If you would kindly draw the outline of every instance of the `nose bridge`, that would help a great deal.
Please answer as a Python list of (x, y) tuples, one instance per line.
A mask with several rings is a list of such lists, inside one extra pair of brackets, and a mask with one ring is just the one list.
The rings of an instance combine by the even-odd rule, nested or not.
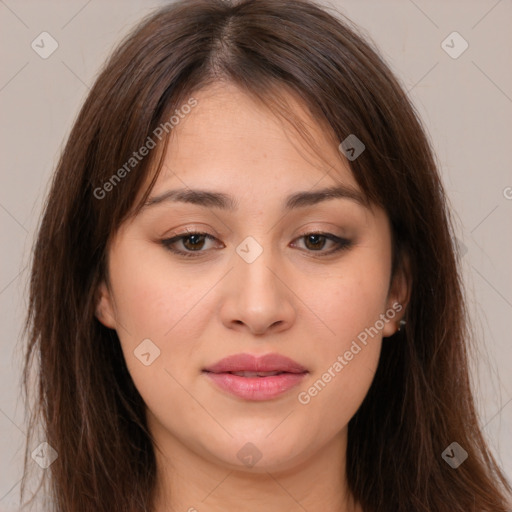
[(278, 324), (284, 327), (293, 321), (295, 311), (290, 293), (282, 278), (282, 258), (277, 250), (271, 246), (271, 236), (259, 236), (259, 241), (255, 237), (249, 236), (238, 245), (234, 257), (234, 268), (229, 277), (228, 295), (224, 296), (223, 321), (231, 325), (243, 323), (248, 328), (255, 333), (261, 333), (272, 326)]
[(279, 281), (276, 276), (276, 271), (281, 265), (275, 249), (272, 245), (271, 237), (267, 234), (259, 235), (258, 240), (252, 236), (246, 237), (236, 248), (237, 255), (235, 269), (235, 279), (237, 280), (238, 286), (252, 294), (262, 294), (267, 295), (267, 300), (272, 296), (281, 293), (282, 284), (279, 286)]

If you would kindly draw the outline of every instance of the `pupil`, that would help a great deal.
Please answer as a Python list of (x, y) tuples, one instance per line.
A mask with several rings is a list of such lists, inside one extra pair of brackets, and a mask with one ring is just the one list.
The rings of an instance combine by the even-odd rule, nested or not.
[(193, 235), (190, 235), (186, 238), (184, 240), (186, 246), (190, 244), (187, 244), (187, 241), (191, 241), (191, 244), (194, 247), (186, 247), (188, 248), (195, 249), (202, 248), (195, 245), (198, 244), (198, 239), (202, 238), (202, 235), (196, 234)]
[[(307, 240), (307, 242), (312, 241), (313, 246), (316, 246), (312, 248), (322, 248), (323, 247), (323, 243), (320, 243), (318, 239), (323, 237), (323, 235), (318, 235), (314, 234), (316, 235), (308, 235)], [(321, 246), (319, 247), (318, 247), (318, 243)]]

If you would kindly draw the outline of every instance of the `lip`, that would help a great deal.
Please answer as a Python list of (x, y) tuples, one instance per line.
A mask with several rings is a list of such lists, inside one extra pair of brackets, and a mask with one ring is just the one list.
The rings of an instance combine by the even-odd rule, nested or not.
[(256, 372), (269, 372), (278, 371), (297, 374), (307, 372), (307, 369), (295, 361), (285, 356), (275, 353), (271, 353), (261, 356), (256, 356), (246, 353), (232, 355), (222, 359), (216, 363), (203, 370), (214, 373), (221, 373), (247, 371)]
[[(269, 400), (277, 397), (298, 385), (308, 373), (307, 369), (295, 361), (279, 354), (273, 353), (258, 357), (248, 354), (238, 354), (227, 357), (204, 369), (203, 373), (221, 389), (246, 400), (260, 401)], [(284, 372), (278, 375), (258, 377), (247, 377), (234, 375), (229, 372)]]

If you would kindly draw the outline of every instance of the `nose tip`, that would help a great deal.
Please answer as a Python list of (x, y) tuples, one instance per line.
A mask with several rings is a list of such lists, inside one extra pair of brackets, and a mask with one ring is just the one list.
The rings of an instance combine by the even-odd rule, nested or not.
[(295, 309), (292, 303), (292, 298), (289, 289), (275, 271), (267, 264), (269, 255), (264, 253), (251, 264), (240, 260), (238, 269), (229, 276), (221, 309), (223, 323), (230, 328), (240, 329), (247, 328), (254, 336), (260, 336), (270, 331), (274, 333), (279, 332), (290, 327), (295, 320)]

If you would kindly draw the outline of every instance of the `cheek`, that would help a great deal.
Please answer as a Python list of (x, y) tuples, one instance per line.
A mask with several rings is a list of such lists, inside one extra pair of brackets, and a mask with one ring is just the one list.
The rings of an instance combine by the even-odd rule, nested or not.
[(347, 260), (343, 271), (318, 282), (319, 286), (317, 291), (308, 295), (312, 311), (317, 312), (325, 327), (325, 335), (318, 338), (315, 346), (316, 364), (312, 378), (302, 389), (298, 401), (306, 413), (320, 417), (326, 429), (334, 434), (339, 427), (346, 424), (357, 411), (365, 396), (373, 380), (378, 364), (382, 341), (382, 325), (381, 315), (385, 313), (389, 279), (388, 261), (384, 258), (376, 259), (371, 252), (367, 254), (359, 253), (358, 258)]
[(176, 266), (164, 250), (140, 241), (134, 241), (121, 247), (111, 258), (112, 264), (112, 280), (115, 284), (115, 291), (118, 319), (128, 331), (138, 337), (142, 336), (157, 339), (162, 339), (183, 328), (188, 323), (188, 316), (205, 293), (215, 282), (214, 276), (190, 271)]
[(332, 272), (315, 280), (309, 278), (303, 281), (303, 288), (298, 291), (301, 297), (306, 297), (304, 301), (316, 314), (325, 328), (322, 338), (326, 342), (320, 344), (320, 350), (325, 354), (331, 356), (335, 353), (343, 352), (349, 348), (351, 341), (357, 338), (361, 333), (374, 326), (379, 319), (381, 314), (385, 312), (389, 285), (389, 261), (385, 258), (377, 258), (374, 254), (383, 255), (374, 251), (360, 251), (347, 258), (336, 272)]
[(167, 396), (180, 396), (180, 386), (171, 376), (175, 376), (180, 382), (184, 380), (181, 372), (188, 371), (186, 363), (196, 360), (201, 341), (204, 337), (205, 325), (212, 313), (208, 308), (205, 294), (218, 280), (218, 275), (181, 271), (171, 264), (167, 254), (154, 248), (140, 248), (140, 243), (129, 248), (121, 246), (119, 252), (112, 254), (111, 277), (116, 299), (118, 334), (127, 366), (136, 386), (147, 403), (158, 399), (165, 388)]
[(356, 340), (352, 343), (347, 343), (344, 350), (330, 356), (326, 365), (308, 382), (308, 386), (303, 388), (298, 396), (298, 415), (310, 418), (316, 418), (315, 422), (304, 422), (302, 433), (306, 437), (314, 437), (321, 435), (322, 439), (328, 439), (333, 437), (342, 429), (346, 427), (361, 405), (372, 383), (378, 364), (382, 339), (376, 337), (365, 346)]
[[(152, 249), (143, 250), (138, 247), (120, 247), (119, 253), (112, 253), (111, 279), (115, 290), (118, 327), (117, 331), (127, 368), (139, 393), (150, 410), (160, 412), (171, 430), (180, 431), (183, 421), (169, 414), (169, 410), (186, 410), (191, 417), (201, 417), (205, 413), (189, 395), (190, 380), (198, 375), (196, 360), (200, 343), (204, 336), (204, 323), (209, 315), (201, 298), (218, 281), (218, 276), (179, 271), (170, 263), (166, 253)], [(192, 377), (191, 367), (197, 370)]]

